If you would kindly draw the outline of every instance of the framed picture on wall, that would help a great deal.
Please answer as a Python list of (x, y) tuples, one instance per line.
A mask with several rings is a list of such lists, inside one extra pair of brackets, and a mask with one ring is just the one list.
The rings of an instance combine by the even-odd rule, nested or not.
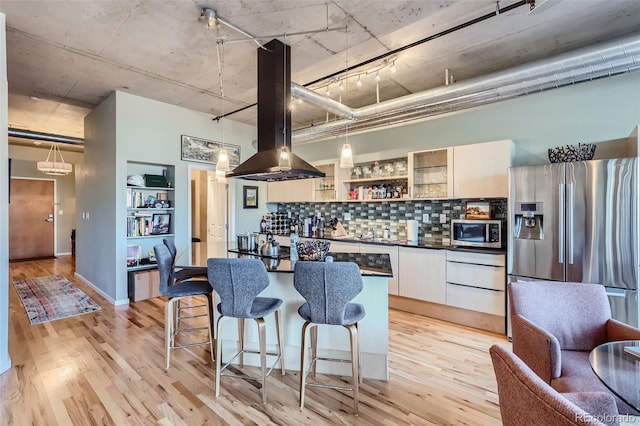
[(258, 208), (258, 186), (243, 186), (243, 208), (247, 209), (250, 208)]
[(193, 161), (213, 164), (217, 164), (219, 151), (224, 147), (229, 152), (229, 163), (231, 168), (240, 164), (240, 146), (200, 138), (186, 135), (181, 135), (181, 159), (185, 161)]
[(170, 229), (171, 215), (170, 213), (163, 213), (161, 214), (153, 214), (152, 219), (152, 229), (151, 234), (155, 235), (160, 234), (168, 234)]
[(475, 201), (473, 202), (467, 202), (466, 204), (465, 219), (469, 220), (484, 219), (491, 219), (490, 206), (490, 202), (483, 202)]

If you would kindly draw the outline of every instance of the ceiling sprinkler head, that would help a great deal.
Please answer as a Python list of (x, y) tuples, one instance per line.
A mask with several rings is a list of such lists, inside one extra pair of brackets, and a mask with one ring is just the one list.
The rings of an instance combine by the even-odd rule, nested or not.
[(198, 21), (206, 25), (210, 28), (216, 26), (218, 23), (216, 11), (211, 8), (205, 7), (201, 9), (201, 13)]

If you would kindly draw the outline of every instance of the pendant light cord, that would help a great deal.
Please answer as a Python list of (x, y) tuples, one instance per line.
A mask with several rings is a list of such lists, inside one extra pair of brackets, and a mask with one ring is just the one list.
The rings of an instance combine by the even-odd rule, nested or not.
[[(223, 76), (224, 44), (224, 40), (219, 39), (216, 44), (216, 48), (218, 67), (218, 72), (220, 91), (221, 96), (222, 100), (222, 113), (219, 118), (225, 117), (225, 96), (223, 84)], [(224, 130), (224, 123), (220, 121), (222, 125), (222, 143), (223, 149), (225, 145)], [(222, 49), (222, 55), (220, 54)]]

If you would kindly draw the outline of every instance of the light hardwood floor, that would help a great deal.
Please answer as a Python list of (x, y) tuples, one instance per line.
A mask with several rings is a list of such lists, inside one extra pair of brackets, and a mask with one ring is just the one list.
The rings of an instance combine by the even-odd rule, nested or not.
[[(102, 306), (102, 311), (39, 325), (31, 326), (12, 285), (10, 285), (10, 352), (14, 367), (0, 376), (0, 425), (129, 425), (268, 424), (441, 425), (456, 424), (479, 425), (500, 425), (500, 419), (495, 379), (487, 348), (496, 343), (511, 347), (505, 337), (399, 311), (390, 311), (390, 382), (365, 380), (361, 388), (360, 415), (353, 416), (351, 393), (321, 388), (308, 388), (304, 411), (298, 410), (298, 373), (290, 370), (284, 378), (275, 369), (268, 381), (268, 405), (260, 404), (259, 383), (223, 377), (220, 398), (214, 396), (214, 370), (206, 347), (174, 351), (170, 370), (164, 371), (164, 299), (157, 298), (116, 308), (75, 278), (72, 257), (54, 259), (10, 264), (10, 280), (57, 274), (61, 274), (80, 287)], [(318, 375), (319, 380), (328, 383), (341, 383), (341, 378)]]

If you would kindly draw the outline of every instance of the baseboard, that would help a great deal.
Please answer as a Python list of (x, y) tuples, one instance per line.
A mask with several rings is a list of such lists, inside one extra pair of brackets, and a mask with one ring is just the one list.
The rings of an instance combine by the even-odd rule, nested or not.
[(505, 317), (468, 310), (450, 306), (398, 296), (389, 295), (389, 308), (397, 309), (403, 311), (434, 318), (499, 334), (506, 335), (505, 322)]
[(129, 304), (129, 298), (116, 300), (85, 278), (75, 271), (74, 276), (80, 280), (85, 284), (90, 287), (115, 306), (124, 305)]
[(56, 253), (55, 255), (56, 257), (59, 256), (69, 256), (73, 253), (69, 252), (64, 252), (60, 253)]

